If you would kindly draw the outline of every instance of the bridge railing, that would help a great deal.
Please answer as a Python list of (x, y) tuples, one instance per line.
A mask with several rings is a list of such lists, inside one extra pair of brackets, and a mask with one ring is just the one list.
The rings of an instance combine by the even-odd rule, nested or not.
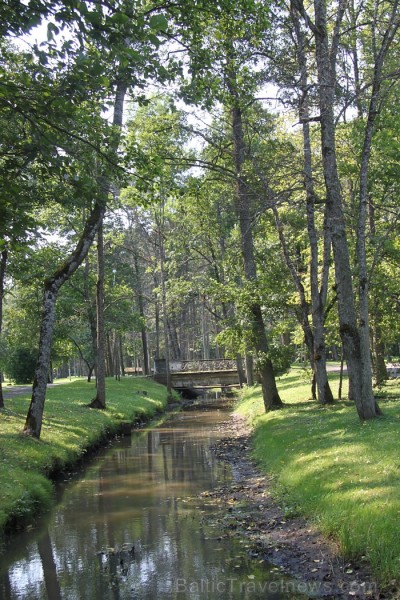
[[(170, 373), (183, 372), (196, 372), (219, 371), (237, 370), (236, 360), (226, 359), (206, 359), (202, 360), (194, 360), (170, 361)], [(166, 371), (165, 359), (160, 359), (155, 362), (155, 373), (162, 373)]]
[(171, 372), (198, 372), (236, 370), (237, 366), (235, 360), (225, 359), (207, 359), (203, 360), (172, 361), (170, 361), (170, 368)]

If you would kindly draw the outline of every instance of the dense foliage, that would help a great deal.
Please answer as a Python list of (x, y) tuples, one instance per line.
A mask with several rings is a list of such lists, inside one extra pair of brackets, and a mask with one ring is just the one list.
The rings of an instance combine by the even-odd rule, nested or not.
[[(350, 392), (362, 420), (379, 415), (371, 384), (371, 366), (378, 385), (386, 379), (385, 360), (398, 354), (399, 333), (398, 220), (398, 90), (399, 20), (397, 1), (358, 3), (315, 1), (314, 11), (295, 1), (288, 6), (251, 0), (158, 3), (153, 1), (83, 2), (45, 0), (2, 5), (0, 52), (0, 252), (0, 328), (3, 368), (11, 377), (10, 360), (32, 347), (43, 355), (42, 287), (57, 296), (55, 327), (49, 332), (52, 355), (40, 366), (50, 374), (67, 368), (92, 376), (98, 356), (98, 312), (103, 311), (105, 368), (108, 375), (122, 376), (127, 368), (150, 373), (153, 358), (168, 356), (172, 359), (246, 356), (248, 382), (252, 382), (252, 363), (266, 383), (265, 365), (281, 374), (295, 358), (309, 361), (314, 374), (313, 396), (323, 405), (333, 400), (326, 377), (326, 358), (344, 356), (349, 365)], [(96, 310), (96, 281), (99, 271), (93, 242), (101, 225), (104, 236), (104, 298)], [(123, 87), (125, 116), (115, 121), (118, 93)]]

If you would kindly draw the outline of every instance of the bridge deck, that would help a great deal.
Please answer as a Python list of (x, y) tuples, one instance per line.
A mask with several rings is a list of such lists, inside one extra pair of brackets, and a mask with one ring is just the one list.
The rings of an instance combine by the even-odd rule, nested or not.
[[(191, 371), (171, 372), (171, 382), (173, 387), (179, 389), (206, 389), (218, 387), (222, 387), (222, 388), (239, 386), (238, 370), (228, 369), (230, 370), (198, 371)], [(166, 373), (157, 373), (153, 376), (156, 381), (165, 385), (166, 383)]]

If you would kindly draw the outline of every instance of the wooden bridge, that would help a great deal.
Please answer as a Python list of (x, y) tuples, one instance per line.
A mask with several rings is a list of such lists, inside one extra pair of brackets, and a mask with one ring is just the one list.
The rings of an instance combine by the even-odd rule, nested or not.
[[(191, 391), (194, 393), (211, 388), (219, 388), (223, 389), (240, 386), (239, 378), (236, 361), (228, 359), (213, 359), (209, 360), (173, 361), (169, 363), (172, 387), (178, 391), (186, 392)], [(166, 385), (167, 381), (166, 368), (166, 363), (165, 359), (157, 359), (155, 363), (154, 379), (158, 382)]]

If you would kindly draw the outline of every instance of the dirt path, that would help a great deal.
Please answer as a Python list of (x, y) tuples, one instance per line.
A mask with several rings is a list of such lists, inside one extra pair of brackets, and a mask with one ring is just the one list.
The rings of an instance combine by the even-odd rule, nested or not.
[(280, 570), (300, 580), (299, 591), (305, 591), (305, 597), (332, 599), (395, 599), (395, 591), (380, 591), (370, 574), (367, 564), (361, 560), (359, 563), (343, 560), (339, 555), (337, 545), (323, 538), (310, 523), (299, 516), (289, 516), (290, 509), (279, 506), (270, 495), (271, 479), (261, 474), (254, 462), (249, 458), (250, 444), (250, 430), (243, 418), (234, 415), (220, 427), (222, 436), (220, 442), (212, 448), (217, 457), (227, 462), (233, 467), (234, 481), (230, 484), (205, 495), (212, 501), (226, 506), (226, 514), (221, 523), (227, 535), (244, 536), (249, 544), (251, 554), (259, 559), (264, 559), (276, 566)]
[[(32, 391), (32, 385), (24, 385), (12, 386), (8, 387), (8, 386), (3, 384), (2, 391), (3, 389), (3, 395), (4, 399), (9, 399), (14, 397), (18, 395), (31, 395)], [(46, 385), (49, 388), (57, 386), (65, 384), (63, 383), (54, 383)]]

